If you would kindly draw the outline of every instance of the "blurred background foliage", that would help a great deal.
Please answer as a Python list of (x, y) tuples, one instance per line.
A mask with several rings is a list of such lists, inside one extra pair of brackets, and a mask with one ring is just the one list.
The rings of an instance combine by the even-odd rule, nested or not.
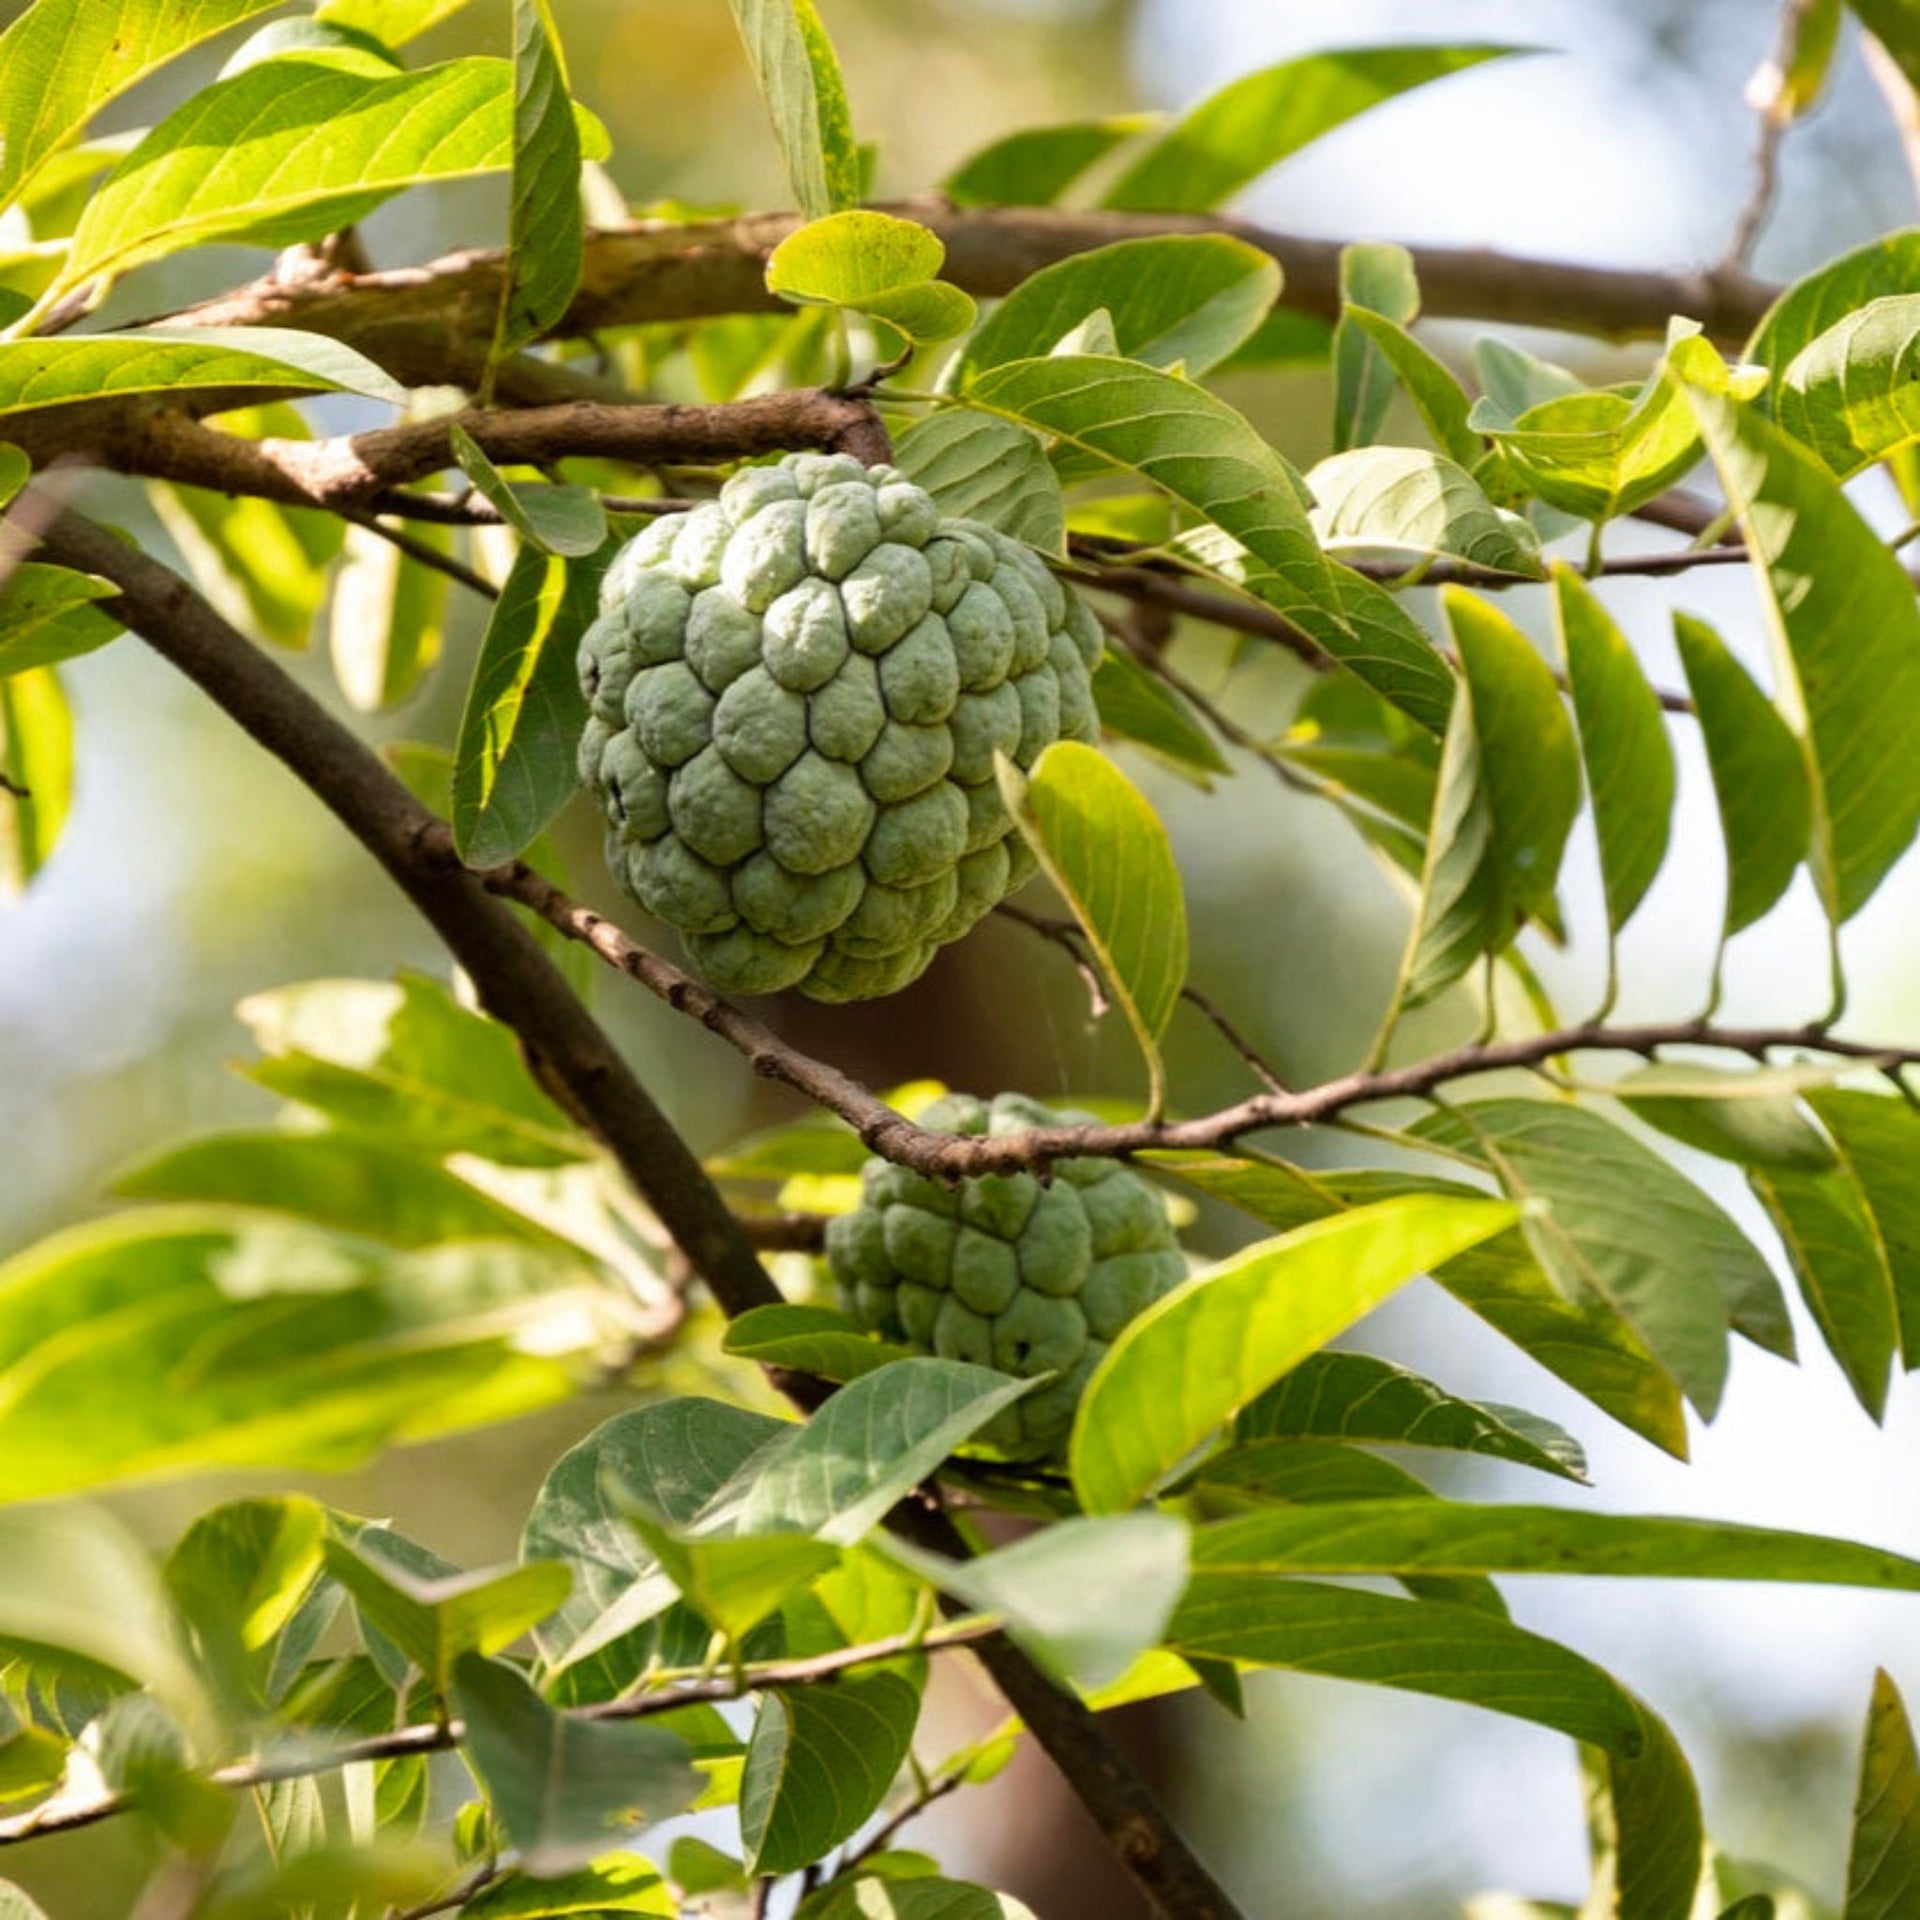
[[(1021, 125), (1180, 105), (1237, 73), (1319, 46), (1438, 37), (1512, 39), (1555, 51), (1458, 78), (1336, 134), (1256, 188), (1244, 210), (1275, 227), (1335, 236), (1476, 244), (1617, 264), (1696, 265), (1716, 255), (1748, 190), (1754, 123), (1740, 93), (1777, 34), (1773, 0), (825, 0), (882, 197), (921, 191), (987, 140)], [(56, 859), (26, 899), (0, 903), (0, 1253), (95, 1209), (114, 1168), (186, 1131), (267, 1119), (267, 1098), (232, 1075), (238, 997), (298, 979), (445, 966), (428, 933), (315, 802), (130, 640), (73, 666), (82, 751), (77, 809)], [(1490, 1882), (1563, 1897), (1583, 1879), (1574, 1758), (1556, 1737), (1436, 1703), (1277, 1675), (1252, 1690), (1257, 1740), (1210, 1741), (1206, 1704), (1148, 1718), (1137, 1742), (1198, 1839), (1255, 1910), (1305, 1920), (1432, 1920)], [(1519, 1595), (1520, 1617), (1585, 1648), (1660, 1702), (1696, 1759), (1717, 1838), (1837, 1889), (1853, 1739), (1875, 1661), (1920, 1683), (1920, 1636), (1909, 1611), (1865, 1595), (1710, 1589), (1578, 1594), (1544, 1581)], [(1367, 854), (1331, 810), (1301, 802), (1251, 762), (1209, 796), (1128, 755), (1174, 832), (1196, 935), (1194, 977), (1299, 1082), (1348, 1066), (1366, 1043), (1397, 951), (1402, 908)], [(1816, 1338), (1803, 1373), (1742, 1348), (1727, 1408), (1686, 1469), (1615, 1433), (1445, 1301), (1423, 1293), (1369, 1323), (1368, 1347), (1568, 1420), (1590, 1445), (1601, 1502), (1819, 1527), (1914, 1552), (1920, 1433), (1907, 1387), (1878, 1433), (1856, 1411)], [(992, 921), (898, 999), (850, 1010), (780, 1002), (773, 1013), (792, 1038), (880, 1083), (924, 1075), (1045, 1096), (1130, 1091), (1136, 1070), (1124, 1032), (1093, 1020), (1073, 969), (1015, 925)], [(752, 209), (785, 202), (777, 155), (721, 0), (554, 0), (577, 89), (613, 132), (612, 176), (630, 203)], [(647, 1382), (513, 1425), (402, 1453), (322, 1490), (338, 1506), (384, 1516), (467, 1566), (504, 1558), (551, 1457)], [(1846, 48), (1828, 104), (1788, 146), (1783, 196), (1757, 265), (1779, 278), (1915, 218), (1913, 183), (1856, 45)], [(1125, 1892), (1099, 1878), (1038, 1761), (926, 1828), (926, 1843), (1033, 1902), (1047, 1920), (1127, 1912)], [(595, 983), (597, 1008), (698, 1146), (708, 1149), (791, 1110), (699, 1031), (609, 977)], [(1684, 1011), (1699, 998), (1719, 897), (1712, 826), (1685, 834), (1624, 951), (1628, 1014)], [(368, 252), (387, 266), (502, 237), (505, 186), (495, 181), (406, 194), (365, 225)], [(1795, 1019), (1818, 1009), (1820, 932), (1810, 898), (1797, 894), (1736, 956), (1734, 1014)], [(1920, 891), (1908, 873), (1863, 916), (1852, 955), (1860, 1030), (1912, 1039), (1920, 1020), (1906, 968)], [(124, 1913), (138, 1836), (107, 1829), (39, 1847), (9, 1867), (58, 1914)], [(1235, 379), (1226, 390), (1302, 465), (1326, 451), (1328, 382), (1310, 365)], [(1183, 635), (1176, 659), (1204, 685), (1234, 677), (1236, 710), (1281, 726), (1299, 689), (1291, 662), (1215, 635)], [(367, 724), (379, 738), (449, 740), (482, 610), (456, 599), (442, 671), (402, 710)], [(261, 255), (213, 249), (135, 276), (111, 311), (150, 316), (258, 273)], [(1242, 1092), (1242, 1073), (1211, 1031), (1182, 1012), (1172, 1048), (1176, 1101), (1197, 1110)], [(506, 5), (479, 0), (411, 50), (417, 61), (506, 47)], [(218, 41), (117, 106), (115, 124), (145, 124), (214, 72), (232, 46)], [(216, 1488), (166, 1484), (115, 1503), (156, 1541), (172, 1538)], [(1670, 588), (1636, 581), (1608, 597), (1662, 675)], [(1743, 580), (1690, 580), (1684, 603), (1758, 646)], [(577, 807), (556, 836), (578, 889), (614, 910), (598, 871), (596, 823)], [(1594, 999), (1597, 961), (1577, 942), (1547, 973), (1575, 1010)], [(1631, 368), (1630, 352), (1529, 339), (1597, 380)], [(137, 493), (100, 486), (94, 508), (149, 528)], [(1576, 927), (1594, 924), (1591, 858), (1574, 875)], [(1463, 1016), (1443, 1005), (1416, 1023), (1416, 1040), (1443, 1040)], [(1767, 1242), (1743, 1191), (1692, 1167)], [(948, 1698), (953, 1733), (986, 1710), (960, 1683)], [(296, 663), (321, 697), (338, 701), (323, 659)], [(1463, 353), (1474, 329), (1434, 329), (1440, 350)], [(359, 423), (346, 401), (317, 410), (331, 426)], [(1542, 613), (1522, 591), (1506, 602), (1523, 621)]]

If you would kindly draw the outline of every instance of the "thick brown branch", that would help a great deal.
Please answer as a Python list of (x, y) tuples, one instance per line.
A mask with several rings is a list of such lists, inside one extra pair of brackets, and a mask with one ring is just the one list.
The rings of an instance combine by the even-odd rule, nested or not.
[[(1509, 256), (1490, 249), (1413, 248), (1425, 314), (1552, 327), (1603, 338), (1657, 338), (1673, 314), (1689, 315), (1717, 342), (1738, 346), (1751, 331), (1777, 290), (1732, 267), (1697, 273), (1602, 268)], [(409, 385), (472, 380), (472, 343), (490, 338), (502, 264), (498, 252), (467, 251), (419, 267), (290, 284), (267, 278), (178, 316), (189, 325), (294, 325), (349, 341)], [(1243, 239), (1278, 259), (1285, 273), (1284, 304), (1332, 319), (1337, 313), (1340, 242), (1280, 232), (1231, 217), (1032, 208), (958, 208), (931, 196), (894, 206), (935, 229), (947, 247), (946, 276), (975, 295), (1001, 296), (1046, 265), (1121, 239), (1168, 233), (1224, 232)], [(590, 235), (581, 290), (560, 331), (576, 337), (631, 324), (783, 309), (763, 279), (767, 255), (799, 222), (791, 212), (683, 224), (650, 222)]]
[(45, 532), (47, 558), (114, 581), (121, 593), (104, 606), (207, 693), (226, 713), (309, 787), (355, 835), (428, 919), (469, 974), (488, 1010), (511, 1027), (584, 1122), (591, 1126), (730, 1315), (781, 1297), (698, 1160), (528, 932), (467, 872), (421, 851), (444, 828), (361, 742), (170, 571), (78, 515), (62, 513)]

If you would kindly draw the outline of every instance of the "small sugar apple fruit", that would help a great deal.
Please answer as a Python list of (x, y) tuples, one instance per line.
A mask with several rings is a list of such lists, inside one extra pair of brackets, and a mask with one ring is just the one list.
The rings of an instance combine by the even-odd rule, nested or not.
[[(963, 1179), (956, 1187), (875, 1158), (863, 1170), (861, 1203), (827, 1225), (826, 1254), (844, 1309), (870, 1329), (936, 1356), (984, 1365), (1019, 1377), (1058, 1376), (1005, 1409), (979, 1437), (1011, 1456), (1034, 1459), (1060, 1449), (1088, 1378), (1124, 1325), (1185, 1278), (1186, 1267), (1162, 1200), (1144, 1178), (1114, 1161), (1078, 1157), (1057, 1162), (1049, 1185), (1029, 1173)], [(920, 1124), (960, 1134), (1004, 1134), (1035, 1126), (1092, 1123), (1094, 1116), (1050, 1109), (1023, 1096), (1005, 1093), (989, 1101), (951, 1095), (926, 1109)]]
[(1031, 550), (980, 523), (943, 517), (929, 494), (889, 466), (867, 468), (848, 456), (801, 455), (735, 473), (712, 502), (655, 521), (613, 559), (577, 660), (591, 715), (580, 745), (580, 776), (605, 805), (609, 868), (645, 909), (679, 929), (697, 969), (721, 991), (764, 994), (791, 987), (829, 1002), (873, 998), (902, 988), (1028, 876), (1033, 860), (1004, 806), (993, 772), (996, 751), (1025, 769), (1055, 740), (1098, 737), (1089, 673), (1102, 648), (1098, 624)]

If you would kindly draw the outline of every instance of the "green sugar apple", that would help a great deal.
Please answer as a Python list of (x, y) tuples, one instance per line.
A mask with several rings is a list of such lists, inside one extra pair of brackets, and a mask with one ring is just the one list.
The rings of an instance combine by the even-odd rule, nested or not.
[[(875, 1158), (863, 1170), (861, 1203), (828, 1225), (825, 1250), (844, 1310), (874, 1331), (940, 1357), (980, 1364), (1020, 1377), (1057, 1376), (1001, 1413), (980, 1437), (1010, 1455), (1032, 1458), (1057, 1450), (1071, 1427), (1076, 1405), (1094, 1369), (1124, 1325), (1185, 1278), (1186, 1266), (1162, 1201), (1143, 1177), (1113, 1161), (1077, 1157), (1056, 1163), (1050, 1185), (1029, 1173), (964, 1179), (955, 1187)], [(1035, 1126), (1092, 1123), (1093, 1115), (1051, 1110), (1023, 1096), (1004, 1093), (990, 1102), (949, 1095), (921, 1115), (922, 1125), (959, 1134), (1007, 1134)]]
[(821, 1001), (861, 1000), (901, 989), (1027, 877), (1033, 861), (1002, 800), (993, 771), (997, 751), (1025, 770), (1054, 740), (1098, 737), (1089, 674), (1102, 646), (1097, 623), (1030, 549), (979, 523), (942, 517), (930, 495), (889, 466), (867, 468), (848, 456), (801, 455), (735, 473), (712, 502), (655, 521), (613, 559), (578, 657), (591, 715), (580, 745), (580, 776), (604, 803), (610, 870), (642, 907), (679, 929), (697, 969), (720, 990), (753, 994), (795, 987)]

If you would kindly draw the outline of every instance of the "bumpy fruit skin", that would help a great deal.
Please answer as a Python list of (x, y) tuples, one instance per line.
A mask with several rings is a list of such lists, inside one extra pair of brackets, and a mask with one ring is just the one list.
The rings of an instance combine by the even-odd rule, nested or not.
[[(1057, 1162), (1050, 1186), (1027, 1173), (966, 1179), (955, 1188), (876, 1158), (863, 1169), (861, 1204), (828, 1224), (825, 1247), (843, 1309), (879, 1334), (937, 1356), (984, 1365), (1021, 1377), (1057, 1375), (1006, 1410), (979, 1437), (1011, 1456), (1031, 1459), (1056, 1451), (1065, 1440), (1085, 1384), (1122, 1327), (1185, 1278), (1186, 1267), (1162, 1202), (1145, 1179), (1112, 1161), (1083, 1158)], [(926, 1109), (922, 1125), (961, 1134), (1005, 1134), (1036, 1126), (1092, 1122), (1092, 1115), (1049, 1109), (1023, 1096), (1004, 1093), (990, 1102), (953, 1095)]]
[(942, 517), (930, 496), (889, 466), (867, 468), (847, 456), (800, 455), (735, 474), (712, 503), (655, 521), (612, 561), (578, 659), (591, 716), (580, 746), (580, 774), (607, 812), (607, 861), (618, 883), (652, 913), (679, 928), (701, 974), (723, 991), (758, 994), (792, 987), (829, 1002), (877, 997), (903, 987), (1028, 876), (1033, 862), (1000, 797), (992, 766), (999, 751), (1025, 770), (1054, 740), (1098, 737), (1089, 674), (1102, 646), (1098, 625), (1029, 549), (978, 523)]

